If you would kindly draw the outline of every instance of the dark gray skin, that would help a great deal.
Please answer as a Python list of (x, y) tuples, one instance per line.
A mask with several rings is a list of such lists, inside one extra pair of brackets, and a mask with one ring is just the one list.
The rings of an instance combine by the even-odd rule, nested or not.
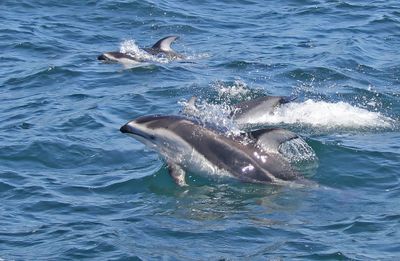
[[(188, 154), (190, 154), (192, 149), (195, 153), (190, 155), (200, 155), (220, 171), (229, 173), (234, 177), (244, 182), (272, 184), (284, 184), (290, 181), (297, 180), (302, 178), (291, 166), (287, 160), (278, 152), (278, 148), (281, 143), (293, 139), (299, 138), (297, 135), (289, 131), (281, 129), (267, 129), (259, 130), (247, 133), (241, 137), (230, 138), (209, 128), (205, 127), (198, 122), (184, 117), (165, 115), (166, 116), (154, 115), (149, 116), (143, 116), (129, 122), (120, 128), (121, 132), (129, 134), (153, 148), (164, 146), (168, 148), (177, 148), (173, 151), (169, 150), (168, 153), (174, 155), (163, 155), (169, 166), (170, 174), (179, 185), (185, 185), (184, 178), (184, 174), (186, 170), (195, 171), (200, 168), (195, 164), (196, 160), (182, 161), (174, 162), (174, 157), (185, 151), (179, 151), (179, 148), (190, 147)], [(247, 144), (242, 142), (246, 138)]]
[[(171, 60), (178, 59), (183, 59), (184, 56), (172, 50), (171, 45), (175, 40), (179, 38), (178, 36), (168, 36), (161, 39), (155, 43), (152, 47), (148, 48), (143, 48), (143, 50), (152, 55), (157, 56), (161, 56), (167, 58)], [(120, 62), (124, 60), (124, 59), (129, 60), (133, 62), (144, 62), (144, 60), (140, 58), (128, 53), (114, 52), (105, 52), (96, 59), (106, 62)]]
[(260, 112), (271, 114), (275, 109), (277, 107), (283, 104), (293, 101), (296, 98), (281, 96), (264, 96), (258, 98), (243, 102), (233, 105), (234, 111), (235, 111), (233, 116), (236, 118), (244, 117), (245, 116), (250, 115), (256, 112)]

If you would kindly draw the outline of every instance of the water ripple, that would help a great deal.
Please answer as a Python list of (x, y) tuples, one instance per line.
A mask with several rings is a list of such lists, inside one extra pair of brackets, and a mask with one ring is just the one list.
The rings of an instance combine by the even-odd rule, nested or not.
[[(0, 37), (1, 41), (0, 102), (0, 260), (165, 260), (242, 260), (397, 260), (400, 249), (392, 240), (399, 237), (399, 203), (400, 191), (399, 166), (400, 123), (399, 62), (399, 3), (393, 0), (375, 2), (296, 0), (279, 3), (248, 0), (222, 1), (110, 1), (5, 1), (1, 3)], [(310, 179), (320, 185), (315, 188), (301, 189), (232, 182), (215, 182), (191, 173), (187, 174), (188, 188), (179, 188), (174, 184), (163, 161), (144, 145), (119, 133), (120, 126), (133, 118), (146, 114), (180, 114), (181, 103), (194, 95), (211, 104), (205, 112), (214, 121), (224, 112), (219, 105), (231, 104), (266, 95), (291, 95), (297, 97), (296, 106), (286, 110), (283, 119), (292, 123), (278, 124), (302, 134), (319, 159), (319, 167)], [(101, 52), (117, 50), (120, 44), (133, 39), (143, 48), (168, 35), (180, 35), (173, 48), (189, 56), (189, 61), (147, 65), (127, 69), (118, 64), (103, 64), (95, 59)], [(356, 123), (365, 127), (323, 128), (317, 122)], [(379, 121), (370, 115), (390, 121), (390, 128), (375, 128)], [(311, 113), (298, 117), (305, 108)]]

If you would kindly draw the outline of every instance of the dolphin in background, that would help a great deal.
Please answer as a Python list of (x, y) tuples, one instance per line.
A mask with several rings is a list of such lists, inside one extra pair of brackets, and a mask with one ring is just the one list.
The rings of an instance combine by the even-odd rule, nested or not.
[[(278, 96), (264, 96), (252, 100), (246, 101), (231, 105), (231, 110), (230, 117), (240, 126), (246, 126), (251, 120), (255, 118), (259, 118), (265, 115), (272, 115), (275, 109), (279, 107), (280, 105), (288, 103), (296, 99), (296, 97)], [(189, 99), (188, 103), (183, 110), (183, 113), (189, 116), (196, 116), (199, 112), (198, 106), (196, 104), (198, 97), (194, 96)]]
[[(175, 60), (184, 59), (183, 55), (176, 52), (171, 48), (171, 44), (180, 37), (176, 36), (168, 36), (161, 39), (155, 43), (152, 47), (148, 48), (143, 48), (143, 50), (149, 55), (164, 57), (170, 60)], [(116, 51), (111, 52), (106, 52), (98, 56), (97, 59), (101, 61), (108, 62), (117, 62), (126, 64), (131, 63), (138, 63), (147, 61), (146, 58), (134, 53), (124, 53)]]
[(226, 177), (235, 178), (243, 182), (270, 184), (291, 184), (295, 181), (301, 184), (304, 179), (279, 152), (280, 145), (292, 139), (302, 139), (294, 133), (280, 128), (255, 130), (236, 137), (229, 137), (210, 128), (204, 127), (200, 122), (180, 116), (166, 115), (143, 116), (128, 122), (120, 128), (120, 131), (133, 137), (159, 153), (167, 163), (170, 175), (179, 186), (186, 186), (185, 173), (188, 171), (216, 178)]

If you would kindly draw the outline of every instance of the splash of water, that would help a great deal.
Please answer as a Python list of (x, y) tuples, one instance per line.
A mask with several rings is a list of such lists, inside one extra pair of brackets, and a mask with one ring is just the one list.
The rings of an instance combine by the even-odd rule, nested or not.
[(287, 159), (296, 170), (306, 177), (310, 177), (314, 175), (319, 165), (318, 162), (318, 158), (315, 152), (306, 142), (306, 141), (301, 138), (298, 138), (287, 141), (283, 143), (279, 146), (279, 151), (282, 156)]
[(394, 120), (385, 116), (379, 112), (373, 112), (348, 104), (350, 103), (342, 102), (333, 103), (322, 101), (314, 101), (310, 99), (300, 103), (291, 103), (285, 104), (277, 108), (272, 115), (266, 114), (259, 118), (249, 119), (249, 123), (253, 123), (258, 124), (262, 123), (275, 124), (283, 123), (288, 124), (301, 124), (330, 129), (335, 128), (386, 128), (393, 127)]
[(203, 100), (199, 100), (195, 106), (186, 101), (181, 101), (180, 103), (183, 108), (183, 113), (196, 118), (206, 125), (210, 125), (224, 132), (228, 135), (237, 135), (241, 132), (238, 126), (230, 116), (232, 110), (229, 105), (225, 103), (221, 104), (216, 104), (208, 103)]
[(230, 99), (235, 98), (239, 98), (244, 97), (250, 93), (250, 90), (246, 84), (246, 83), (240, 80), (235, 80), (233, 84), (230, 85), (223, 82), (218, 81), (214, 83), (211, 85), (218, 93), (219, 99), (225, 99), (229, 98)]
[(158, 63), (162, 63), (164, 64), (169, 62), (169, 60), (168, 59), (164, 57), (160, 57), (152, 55), (143, 50), (136, 44), (134, 40), (126, 40), (121, 43), (120, 48), (120, 52), (123, 53), (128, 54), (132, 56), (137, 58), (142, 61), (149, 61)]
[(236, 79), (233, 84), (226, 84), (225, 82), (217, 81), (211, 84), (211, 88), (215, 89), (218, 94), (217, 100), (223, 103), (207, 102), (206, 100), (196, 99), (195, 104), (188, 101), (183, 101), (179, 103), (183, 108), (183, 113), (188, 116), (198, 119), (202, 122), (222, 130), (228, 135), (239, 135), (240, 129), (237, 123), (231, 117), (233, 110), (230, 104), (230, 99), (235, 98), (239, 98), (251, 92), (244, 82)]
[(287, 158), (291, 163), (295, 163), (307, 161), (314, 161), (318, 158), (317, 157), (314, 151), (304, 140), (300, 138), (296, 138), (286, 142), (282, 143), (279, 148), (279, 152)]
[(208, 53), (199, 53), (195, 54), (197, 53), (188, 54), (185, 52), (184, 51), (185, 56), (184, 60), (188, 61), (197, 60), (206, 59), (211, 57), (212, 56)]

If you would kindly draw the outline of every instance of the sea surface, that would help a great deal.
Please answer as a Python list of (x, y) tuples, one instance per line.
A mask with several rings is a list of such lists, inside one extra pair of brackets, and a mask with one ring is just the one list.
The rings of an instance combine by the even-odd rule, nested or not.
[[(236, 0), (232, 1), (132, 1), (128, 0), (110, 1), (1, 0), (0, 8), (0, 260), (351, 260), (400, 260), (400, 1), (299, 0), (275, 1)], [(223, 109), (233, 103), (268, 95), (282, 95), (297, 98), (272, 114), (253, 121), (256, 127), (282, 126), (300, 134), (313, 149), (318, 159), (312, 172), (306, 177), (319, 186), (300, 188), (232, 182), (215, 182), (188, 172), (189, 187), (181, 188), (174, 184), (159, 156), (139, 142), (121, 133), (118, 129), (129, 120), (148, 114), (181, 114), (189, 98), (194, 95), (200, 98), (202, 111), (196, 116), (230, 127)], [(106, 51), (133, 51), (153, 45), (158, 39), (169, 35), (181, 36), (173, 48), (187, 57), (180, 61), (157, 58), (141, 65), (104, 64), (96, 57)]]

